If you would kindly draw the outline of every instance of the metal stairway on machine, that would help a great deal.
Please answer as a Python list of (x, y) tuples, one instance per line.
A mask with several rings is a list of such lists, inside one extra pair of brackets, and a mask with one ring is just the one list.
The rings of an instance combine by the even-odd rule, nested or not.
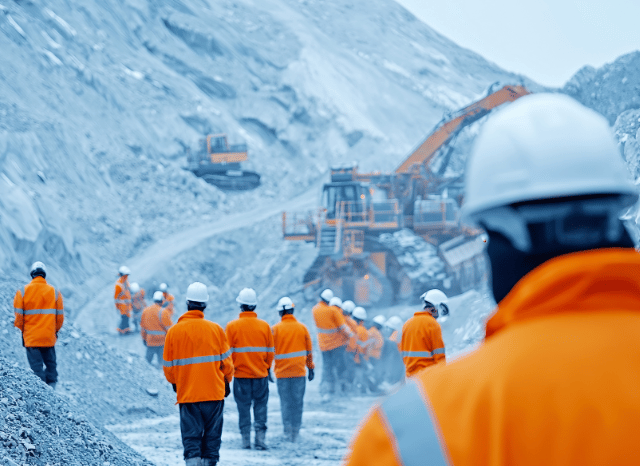
[(319, 255), (327, 256), (335, 254), (336, 252), (337, 228), (328, 227), (324, 227), (320, 232), (319, 243), (318, 242)]

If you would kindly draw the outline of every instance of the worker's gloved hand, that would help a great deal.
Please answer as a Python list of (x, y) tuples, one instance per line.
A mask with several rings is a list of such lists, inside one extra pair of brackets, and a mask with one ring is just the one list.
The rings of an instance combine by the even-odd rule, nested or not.
[(314, 369), (310, 369), (312, 368), (308, 369), (308, 380), (311, 381), (313, 380), (315, 376), (314, 373)]
[(225, 394), (224, 396), (225, 398), (229, 396), (231, 392), (230, 384), (229, 382), (225, 380)]
[(177, 386), (176, 384), (172, 384), (173, 391), (177, 393)]
[(275, 381), (272, 375), (271, 370), (272, 369), (268, 369), (268, 380), (270, 383), (274, 383)]

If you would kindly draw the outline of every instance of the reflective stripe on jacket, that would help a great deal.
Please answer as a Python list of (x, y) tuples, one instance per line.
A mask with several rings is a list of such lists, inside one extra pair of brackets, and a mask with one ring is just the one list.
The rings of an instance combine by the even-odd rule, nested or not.
[(347, 325), (341, 310), (335, 306), (330, 306), (322, 300), (312, 310), (313, 315), (317, 329), (319, 346), (321, 351), (328, 351), (346, 345), (349, 339), (355, 334)]
[(164, 345), (166, 334), (172, 323), (168, 309), (163, 309), (160, 304), (154, 303), (143, 311), (140, 322), (141, 332), (141, 336), (148, 346), (155, 347)]
[(441, 362), (445, 362), (445, 348), (439, 323), (426, 311), (415, 312), (414, 316), (405, 323), (402, 330), (400, 349), (406, 369), (406, 376), (409, 377), (423, 369)]
[(120, 314), (124, 314), (130, 317), (132, 308), (131, 295), (128, 281), (126, 275), (118, 278), (115, 285), (115, 290), (114, 295), (115, 305)]
[(22, 330), (25, 347), (53, 347), (57, 339), (56, 335), (64, 323), (64, 310), (62, 294), (46, 282), (45, 278), (36, 276), (30, 283), (16, 293), (14, 299), (14, 311), (15, 315), (14, 326)]
[(132, 310), (135, 312), (141, 312), (147, 307), (145, 299), (145, 292), (143, 289), (139, 289), (141, 290), (139, 291), (133, 295), (132, 300)]
[(216, 323), (206, 320), (203, 312), (193, 310), (187, 312), (180, 317), (177, 323), (168, 330), (165, 341), (163, 358), (165, 363), (163, 369), (167, 382), (177, 385), (177, 403), (224, 400), (225, 380), (231, 382), (233, 375), (233, 364), (230, 350), (224, 330)]
[(265, 321), (257, 318), (256, 312), (241, 312), (239, 318), (228, 323), (226, 327), (226, 333), (231, 348), (235, 371), (235, 377), (242, 378), (262, 378), (267, 377), (268, 371), (272, 364), (274, 356), (274, 341), (269, 324)]
[(380, 359), (381, 357), (382, 349), (384, 345), (384, 339), (382, 335), (378, 329), (374, 326), (368, 330), (369, 336), (370, 346), (369, 344), (367, 355), (376, 359)]
[(312, 356), (312, 341), (307, 327), (303, 324), (297, 321), (293, 315), (288, 314), (281, 317), (281, 321), (272, 327), (272, 331), (275, 349), (275, 377), (280, 378), (305, 377), (306, 373), (305, 367), (315, 369)]
[(637, 344), (640, 333), (640, 255), (632, 249), (601, 249), (557, 257), (539, 266), (522, 279), (500, 303), (497, 311), (487, 323), (485, 340), (477, 350), (446, 365), (440, 365), (419, 374), (372, 412), (353, 441), (347, 459), (348, 466), (380, 465), (405, 466), (429, 464), (453, 464), (457, 466), (494, 465), (579, 465), (590, 466), (609, 464), (628, 466), (637, 464), (640, 452), (637, 434), (640, 430), (640, 398), (638, 394), (640, 359)]

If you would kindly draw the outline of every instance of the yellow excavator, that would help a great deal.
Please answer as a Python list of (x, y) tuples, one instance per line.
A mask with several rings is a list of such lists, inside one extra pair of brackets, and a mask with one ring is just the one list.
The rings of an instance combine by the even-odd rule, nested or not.
[(305, 293), (309, 299), (315, 299), (318, 290), (328, 287), (343, 299), (351, 299), (360, 305), (383, 306), (414, 299), (429, 288), (440, 288), (448, 294), (457, 294), (479, 286), (487, 280), (487, 268), (483, 252), (485, 240), (483, 233), (460, 224), (458, 212), (462, 199), (462, 184), (458, 175), (447, 178), (446, 171), (452, 152), (452, 141), (463, 129), (504, 103), (511, 102), (530, 93), (524, 86), (503, 86), (480, 100), (444, 118), (427, 138), (415, 148), (393, 173), (359, 173), (356, 166), (333, 167), (331, 171), (331, 181), (323, 186), (322, 206), (314, 211), (302, 213), (283, 213), (283, 235), (285, 240), (314, 242), (318, 249), (318, 256), (304, 277)]

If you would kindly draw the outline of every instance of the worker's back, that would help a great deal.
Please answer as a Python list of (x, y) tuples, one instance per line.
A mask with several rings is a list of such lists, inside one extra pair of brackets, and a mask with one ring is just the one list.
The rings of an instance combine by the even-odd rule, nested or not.
[(436, 320), (427, 311), (417, 312), (403, 326), (400, 346), (403, 359), (406, 369), (406, 374), (408, 378), (421, 370), (432, 365), (445, 361), (445, 349), (440, 326)]
[(334, 306), (330, 306), (322, 300), (312, 310), (314, 319), (318, 333), (318, 341), (321, 351), (328, 351), (347, 344), (348, 340), (346, 332), (350, 332), (341, 310)]
[(274, 344), (270, 326), (266, 321), (257, 318), (257, 313), (250, 311), (240, 312), (239, 318), (228, 323), (226, 327), (226, 333), (232, 352), (235, 370), (235, 377), (242, 378), (262, 378), (267, 377), (269, 369), (272, 363), (274, 354)]

